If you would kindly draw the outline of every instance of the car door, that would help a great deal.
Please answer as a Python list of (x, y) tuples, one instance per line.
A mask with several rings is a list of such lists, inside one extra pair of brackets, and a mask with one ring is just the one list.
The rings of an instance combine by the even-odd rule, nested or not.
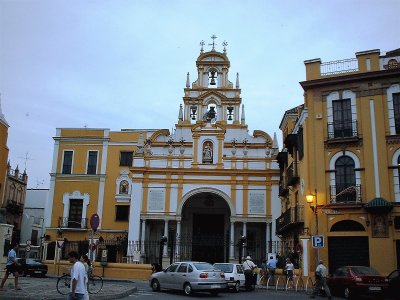
[(188, 280), (187, 277), (188, 274), (187, 273), (188, 264), (186, 263), (181, 263), (177, 269), (175, 277), (174, 288), (179, 289), (183, 289), (183, 284)]
[(238, 264), (236, 265), (235, 266), (235, 267), (237, 275), (236, 275), (239, 281), (240, 281), (240, 285), (243, 286), (245, 285), (245, 278), (244, 271), (242, 265)]
[(164, 288), (174, 288), (174, 283), (176, 279), (176, 271), (179, 265), (179, 263), (174, 263), (167, 268), (159, 278), (160, 286)]

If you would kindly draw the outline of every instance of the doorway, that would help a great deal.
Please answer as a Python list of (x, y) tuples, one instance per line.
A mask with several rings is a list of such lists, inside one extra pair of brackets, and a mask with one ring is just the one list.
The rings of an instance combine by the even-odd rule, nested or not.
[(203, 261), (211, 263), (224, 262), (224, 247), (225, 243), (224, 228), (224, 214), (199, 214), (193, 213), (193, 232), (192, 255), (192, 260), (197, 261)]

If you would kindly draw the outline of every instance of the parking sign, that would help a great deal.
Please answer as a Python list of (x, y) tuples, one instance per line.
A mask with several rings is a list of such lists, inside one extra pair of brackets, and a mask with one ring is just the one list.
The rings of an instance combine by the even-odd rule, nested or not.
[(322, 235), (315, 235), (317, 236), (312, 236), (312, 247), (315, 248), (323, 248), (324, 246), (324, 236)]

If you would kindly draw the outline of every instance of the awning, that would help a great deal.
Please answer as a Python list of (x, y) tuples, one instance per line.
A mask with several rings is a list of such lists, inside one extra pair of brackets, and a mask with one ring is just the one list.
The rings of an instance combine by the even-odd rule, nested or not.
[(378, 214), (379, 213), (389, 213), (393, 208), (393, 204), (388, 201), (380, 197), (376, 198), (375, 198), (369, 202), (364, 206), (365, 210), (369, 212), (370, 213)]

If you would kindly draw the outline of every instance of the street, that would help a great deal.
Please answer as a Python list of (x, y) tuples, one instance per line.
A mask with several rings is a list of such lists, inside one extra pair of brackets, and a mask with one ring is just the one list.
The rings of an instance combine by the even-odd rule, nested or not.
[[(277, 299), (308, 299), (309, 297), (306, 293), (286, 292), (281, 292), (261, 290), (257, 290), (252, 292), (248, 292), (242, 291), (238, 293), (229, 292), (225, 292), (221, 293), (217, 296), (214, 296), (209, 293), (196, 293), (190, 297), (190, 298), (209, 299), (249, 299), (247, 298), (256, 299), (264, 299), (267, 297), (272, 300)], [(137, 292), (133, 293), (126, 297), (121, 299), (127, 300), (138, 299), (159, 299), (161, 296), (163, 300), (171, 300), (179, 298), (185, 299), (189, 298), (181, 292), (179, 291), (169, 291), (153, 292), (149, 286), (147, 281), (135, 281), (135, 285), (137, 288)]]

